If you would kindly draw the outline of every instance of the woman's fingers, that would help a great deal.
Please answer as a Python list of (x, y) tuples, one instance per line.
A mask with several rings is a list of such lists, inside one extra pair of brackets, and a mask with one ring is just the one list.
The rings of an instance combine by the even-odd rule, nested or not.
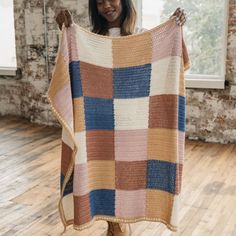
[(182, 8), (178, 7), (173, 14), (174, 16), (178, 15), (181, 10), (181, 9)]
[(66, 27), (70, 27), (72, 23), (72, 17), (71, 13), (67, 10), (61, 10), (57, 16), (56, 17), (56, 21), (58, 25), (60, 30), (62, 30), (62, 28), (63, 22)]
[(173, 15), (174, 16), (176, 16), (176, 23), (180, 26), (184, 25), (184, 24), (186, 21), (186, 15), (184, 11), (184, 9), (177, 8)]
[(66, 27), (70, 27), (72, 23), (72, 17), (71, 13), (67, 10), (66, 9), (64, 13), (65, 15), (65, 25)]
[(181, 26), (185, 24), (184, 23), (186, 22), (186, 15), (183, 10), (183, 13), (180, 17), (180, 24)]
[(183, 26), (185, 24), (186, 20), (186, 17), (180, 24), (180, 26)]
[(179, 14), (180, 8), (177, 8), (173, 14), (171, 15), (170, 19), (174, 18)]
[(64, 16), (63, 18), (63, 13), (61, 10), (61, 13), (60, 11), (56, 17), (56, 21), (58, 25), (60, 30), (62, 29), (63, 20)]
[(63, 11), (63, 16), (64, 22), (63, 22), (66, 27), (68, 27), (68, 21), (65, 11)]

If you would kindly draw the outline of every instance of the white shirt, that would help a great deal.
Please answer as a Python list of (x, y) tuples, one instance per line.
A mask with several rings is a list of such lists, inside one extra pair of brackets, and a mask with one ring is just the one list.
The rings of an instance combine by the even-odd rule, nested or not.
[[(120, 36), (120, 28), (118, 27), (112, 27), (114, 28), (110, 28), (109, 31), (109, 36), (111, 36), (115, 37)], [(146, 29), (142, 28), (135, 28), (135, 33), (134, 31), (135, 34), (140, 33), (146, 31)]]
[(116, 37), (116, 36), (120, 36), (120, 28), (118, 27), (112, 27), (114, 28), (110, 28), (108, 33), (110, 37), (111, 36)]

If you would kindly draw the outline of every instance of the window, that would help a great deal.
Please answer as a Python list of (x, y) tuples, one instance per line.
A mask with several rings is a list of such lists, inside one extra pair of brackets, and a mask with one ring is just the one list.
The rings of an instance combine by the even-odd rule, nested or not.
[(221, 0), (201, 0), (197, 1), (189, 0), (176, 0), (172, 1), (164, 0), (136, 0), (136, 4), (138, 11), (138, 26), (149, 29), (168, 19), (178, 6), (179, 7), (184, 8), (187, 15), (187, 23), (184, 27), (184, 34), (191, 62), (191, 67), (186, 74), (186, 87), (211, 88), (224, 88), (225, 74), (226, 49), (227, 29), (228, 5), (228, 0), (223, 1)]
[(0, 75), (15, 75), (16, 71), (16, 59), (15, 40), (14, 19), (13, 0), (1, 0), (0, 3), (0, 36), (1, 34), (0, 41)]

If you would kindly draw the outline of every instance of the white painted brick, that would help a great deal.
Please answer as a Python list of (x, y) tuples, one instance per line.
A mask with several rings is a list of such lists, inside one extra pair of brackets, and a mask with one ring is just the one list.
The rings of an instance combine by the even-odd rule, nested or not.
[(230, 96), (236, 96), (236, 85), (232, 85), (230, 89)]
[(200, 111), (199, 107), (196, 106), (186, 105), (186, 113), (188, 117), (190, 117), (199, 118), (200, 116)]
[(43, 10), (40, 8), (41, 9), (35, 8), (32, 9), (25, 9), (25, 28), (26, 38), (26, 42), (28, 45), (37, 44), (44, 45), (44, 33), (43, 14)]

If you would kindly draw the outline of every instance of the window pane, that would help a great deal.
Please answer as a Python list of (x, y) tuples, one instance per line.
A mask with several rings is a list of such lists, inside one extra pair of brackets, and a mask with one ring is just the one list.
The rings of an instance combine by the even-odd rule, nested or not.
[(172, 1), (164, 0), (160, 0), (156, 1), (152, 0), (142, 0), (142, 27), (149, 29), (166, 20), (171, 16), (177, 7), (184, 8), (187, 15), (187, 22), (184, 27), (185, 37), (191, 62), (191, 68), (187, 73), (193, 74), (216, 75), (222, 75), (224, 66), (223, 64), (224, 48), (225, 30), (224, 26), (225, 22), (225, 1), (219, 0), (200, 0), (196, 1), (184, 0), (176, 0)]
[(0, 36), (1, 34), (0, 41), (0, 67), (11, 67), (15, 68), (16, 66), (16, 62), (15, 41), (15, 33), (14, 26), (13, 5), (13, 0), (0, 0)]

